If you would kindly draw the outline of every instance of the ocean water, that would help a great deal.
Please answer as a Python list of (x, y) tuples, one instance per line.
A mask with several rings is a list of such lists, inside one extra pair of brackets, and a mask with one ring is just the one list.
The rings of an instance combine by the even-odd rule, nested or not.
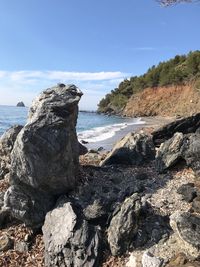
[[(115, 116), (107, 116), (94, 113), (90, 112), (79, 112), (77, 124), (77, 132), (79, 140), (83, 140), (91, 143), (105, 140), (115, 135), (119, 131), (125, 128), (130, 125), (137, 125), (145, 123), (140, 119), (136, 119), (122, 118)], [(16, 124), (24, 125), (26, 123), (28, 112), (28, 108), (24, 107), (0, 106), (0, 135), (2, 135), (7, 129)]]

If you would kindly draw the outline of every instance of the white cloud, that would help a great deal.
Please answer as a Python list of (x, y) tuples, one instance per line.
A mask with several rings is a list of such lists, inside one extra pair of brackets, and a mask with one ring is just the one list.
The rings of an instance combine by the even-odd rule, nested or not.
[(16, 105), (17, 102), (22, 100), (27, 104), (25, 105), (30, 105), (32, 100), (38, 93), (47, 88), (61, 82), (68, 84), (74, 83), (82, 90), (84, 94), (80, 104), (80, 108), (85, 109), (90, 109), (94, 110), (102, 97), (111, 90), (115, 88), (123, 79), (131, 75), (120, 71), (110, 72), (78, 72), (56, 71), (28, 71), (0, 71), (0, 104)]

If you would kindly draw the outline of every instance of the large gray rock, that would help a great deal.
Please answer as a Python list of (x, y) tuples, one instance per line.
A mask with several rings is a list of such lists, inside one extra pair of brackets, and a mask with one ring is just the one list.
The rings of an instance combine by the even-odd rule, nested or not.
[(22, 128), (23, 127), (19, 125), (15, 125), (9, 129), (1, 136), (0, 141), (0, 179), (3, 179), (8, 172), (9, 174), (10, 169), (11, 159), (11, 153), (16, 139), (18, 135)]
[(161, 259), (157, 257), (156, 257), (147, 251), (143, 254), (142, 259), (142, 267), (161, 267), (163, 263), (163, 259)]
[(200, 249), (199, 251), (200, 245), (200, 216), (186, 212), (182, 213), (178, 211), (176, 212), (170, 216), (170, 224), (175, 233), (177, 233), (178, 236), (182, 242), (182, 245), (187, 248), (188, 253), (192, 256), (196, 256), (195, 257), (200, 255)]
[(90, 267), (99, 266), (100, 239), (100, 235), (98, 227), (90, 225), (87, 221), (82, 218), (80, 211), (75, 208), (71, 202), (68, 202), (67, 198), (60, 199), (56, 208), (49, 212), (46, 216), (44, 225), (42, 229), (45, 246), (45, 262), (46, 266), (51, 267)]
[(192, 167), (196, 174), (200, 176), (200, 134), (190, 134), (184, 135), (181, 133), (176, 133), (172, 138), (168, 140), (161, 144), (160, 148), (157, 150), (156, 159), (156, 166), (157, 170), (161, 173), (167, 169), (174, 165), (180, 161), (183, 160), (186, 162), (187, 166)]
[(63, 84), (58, 84), (60, 85), (48, 89), (41, 93), (35, 100), (31, 106), (27, 123), (17, 137), (11, 156), (11, 182), (15, 184), (26, 184), (36, 189), (40, 189), (55, 195), (67, 192), (75, 187), (76, 181), (76, 176), (78, 168), (79, 146), (76, 134), (76, 125), (78, 109), (78, 103), (82, 94), (80, 90), (74, 85), (67, 86)]
[(112, 255), (117, 256), (115, 255), (120, 255), (127, 251), (128, 250), (130, 245), (133, 240), (134, 235), (137, 233), (139, 216), (141, 209), (142, 205), (140, 199), (140, 198), (136, 192), (135, 194), (125, 200), (120, 207), (117, 207), (113, 214), (108, 230), (108, 241)]
[(9, 187), (4, 197), (4, 205), (1, 211), (5, 211), (13, 217), (23, 222), (28, 226), (35, 228), (41, 227), (44, 221), (45, 216), (48, 211), (55, 205), (55, 201), (53, 197), (42, 191), (23, 185), (24, 186), (16, 185)]
[(128, 134), (118, 142), (116, 144), (112, 150), (102, 162), (100, 166), (115, 164), (140, 165), (155, 158), (155, 148), (152, 140), (152, 136), (148, 134), (146, 134), (141, 131), (142, 132), (136, 133), (130, 133)]
[(167, 169), (171, 167), (177, 163), (182, 157), (183, 160), (183, 151), (184, 135), (181, 133), (176, 133), (172, 138), (168, 140), (161, 144), (160, 148), (157, 150), (156, 157), (156, 166), (157, 170), (161, 173)]
[(184, 134), (194, 133), (200, 131), (198, 130), (200, 127), (200, 113), (198, 113), (194, 115), (189, 117), (183, 118), (180, 119), (172, 122), (164, 126), (157, 130), (152, 133), (153, 137), (153, 140), (156, 145), (159, 145), (169, 139), (173, 137), (173, 136), (176, 132), (180, 132)]

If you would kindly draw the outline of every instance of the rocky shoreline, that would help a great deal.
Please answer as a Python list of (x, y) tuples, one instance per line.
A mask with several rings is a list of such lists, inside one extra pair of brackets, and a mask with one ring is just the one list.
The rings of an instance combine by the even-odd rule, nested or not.
[(136, 132), (129, 133), (116, 144), (110, 153), (93, 150), (88, 152), (86, 148), (78, 143), (75, 129), (78, 111), (78, 103), (83, 93), (74, 85), (68, 86), (60, 84), (45, 91), (34, 101), (29, 113), (27, 124), (23, 127), (15, 126), (8, 130), (0, 139), (0, 172), (1, 176), (0, 187), (0, 266), (29, 266), (110, 267), (195, 267), (200, 266), (200, 186), (199, 180), (200, 170), (200, 114), (170, 123), (160, 129), (144, 128)]

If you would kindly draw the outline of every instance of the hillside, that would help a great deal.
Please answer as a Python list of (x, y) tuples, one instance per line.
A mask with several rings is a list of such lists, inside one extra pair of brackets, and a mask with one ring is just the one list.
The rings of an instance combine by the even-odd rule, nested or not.
[(199, 111), (200, 87), (200, 51), (189, 52), (189, 55), (178, 55), (168, 61), (159, 63), (157, 66), (152, 66), (145, 74), (127, 79), (120, 83), (118, 87), (113, 90), (101, 100), (98, 106), (98, 112), (109, 114), (117, 114), (131, 116), (167, 115), (185, 115)]

